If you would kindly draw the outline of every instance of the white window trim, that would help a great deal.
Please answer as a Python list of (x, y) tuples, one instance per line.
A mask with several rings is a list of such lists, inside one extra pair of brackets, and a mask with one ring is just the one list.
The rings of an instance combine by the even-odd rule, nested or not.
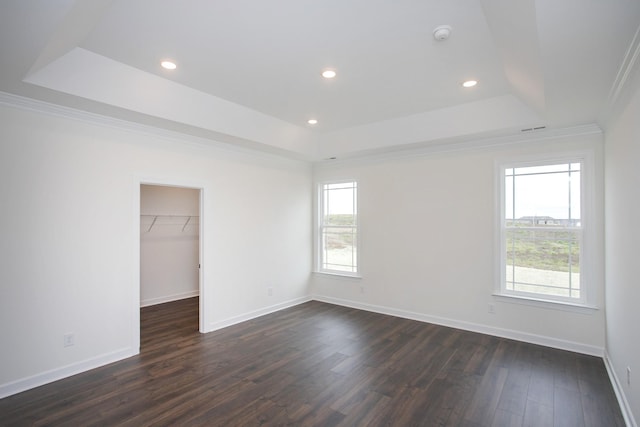
[[(558, 308), (562, 310), (584, 312), (590, 312), (598, 309), (595, 298), (593, 268), (596, 251), (593, 246), (596, 241), (595, 212), (595, 187), (596, 168), (593, 150), (580, 150), (541, 155), (517, 156), (497, 160), (495, 165), (494, 186), (496, 193), (495, 202), (495, 272), (496, 281), (493, 296), (505, 301), (541, 307)], [(504, 170), (513, 167), (525, 167), (559, 163), (581, 163), (581, 211), (582, 235), (580, 269), (581, 283), (581, 299), (557, 298), (550, 296), (515, 292), (506, 290), (506, 258), (504, 248)]]
[[(362, 279), (361, 258), (361, 249), (360, 204), (359, 200), (360, 196), (360, 182), (354, 178), (339, 179), (317, 182), (315, 186), (316, 198), (315, 197), (316, 206), (314, 218), (314, 273), (318, 274), (358, 279)], [(356, 261), (357, 271), (353, 272), (325, 269), (321, 268), (322, 264), (322, 249), (321, 228), (320, 219), (323, 214), (323, 187), (328, 184), (334, 184), (349, 183), (354, 181), (357, 187), (356, 198), (356, 211), (357, 215), (356, 228)]]

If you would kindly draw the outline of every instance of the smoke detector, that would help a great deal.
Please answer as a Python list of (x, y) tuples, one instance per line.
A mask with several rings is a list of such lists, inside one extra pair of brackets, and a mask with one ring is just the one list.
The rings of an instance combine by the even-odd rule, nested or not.
[(447, 25), (443, 25), (436, 27), (433, 32), (433, 36), (436, 41), (443, 41), (449, 38), (451, 31), (451, 27)]

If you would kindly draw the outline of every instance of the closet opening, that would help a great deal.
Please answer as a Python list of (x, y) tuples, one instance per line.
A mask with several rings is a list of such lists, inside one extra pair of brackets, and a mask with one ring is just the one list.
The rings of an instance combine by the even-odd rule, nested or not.
[(172, 331), (201, 331), (201, 251), (200, 221), (201, 211), (201, 189), (184, 187), (150, 184), (140, 184), (140, 285), (139, 289), (140, 313), (140, 351), (155, 345), (156, 340), (166, 341), (171, 339)]

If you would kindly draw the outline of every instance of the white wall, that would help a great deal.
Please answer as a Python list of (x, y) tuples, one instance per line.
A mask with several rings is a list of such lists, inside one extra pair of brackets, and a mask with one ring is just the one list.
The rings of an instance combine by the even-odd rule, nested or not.
[[(640, 420), (640, 334), (638, 330), (640, 323), (640, 285), (638, 263), (640, 252), (640, 98), (640, 67), (636, 67), (634, 84), (628, 84), (624, 89), (624, 95), (617, 112), (606, 126), (605, 156), (606, 184), (606, 305), (607, 309), (606, 328), (606, 346), (609, 360), (617, 378), (617, 383), (626, 398), (629, 410), (636, 420)], [(627, 365), (632, 371), (632, 385), (627, 384)]]
[[(307, 299), (311, 254), (311, 171), (308, 164), (258, 154), (167, 139), (148, 131), (125, 130), (121, 127), (64, 117), (68, 112), (56, 107), (56, 114), (46, 114), (0, 105), (0, 222), (3, 232), (0, 241), (0, 396), (5, 395), (136, 353), (136, 311), (139, 307), (139, 271), (136, 264), (139, 251), (139, 187), (141, 182), (192, 182), (203, 188), (206, 217), (202, 218), (204, 246), (202, 253), (207, 330)], [(75, 333), (75, 346), (63, 348), (63, 334)], [(267, 287), (274, 287), (273, 296), (267, 295)], [(33, 109), (45, 108), (34, 102)]]
[(199, 189), (153, 185), (141, 185), (140, 192), (141, 225), (140, 236), (140, 294), (141, 306), (147, 306), (199, 295), (199, 203), (200, 193)]
[[(347, 161), (343, 163), (325, 163), (315, 167), (314, 181), (353, 178), (358, 179), (359, 217), (361, 228), (361, 264), (362, 279), (347, 279), (315, 273), (312, 281), (314, 294), (317, 298), (428, 321), (595, 354), (603, 354), (604, 344), (602, 220), (601, 209), (597, 210), (594, 225), (597, 229), (592, 279), (595, 285), (595, 301), (601, 308), (595, 311), (569, 311), (514, 303), (492, 296), (497, 281), (496, 272), (495, 238), (496, 188), (494, 176), (496, 158), (582, 149), (593, 150), (597, 160), (596, 205), (602, 207), (602, 133), (546, 140), (540, 139), (526, 143), (493, 148), (470, 148), (453, 152), (427, 153), (420, 156), (395, 157), (378, 161)], [(495, 314), (488, 314), (489, 303), (495, 306)]]
[[(311, 266), (312, 173), (308, 164), (258, 154), (164, 138), (149, 131), (131, 131), (89, 121), (0, 106), (0, 223), (4, 224), (0, 247), (0, 397), (29, 387), (136, 353), (135, 311), (139, 302), (139, 271), (135, 260), (139, 245), (139, 191), (141, 182), (169, 183), (203, 188), (203, 268), (207, 329), (213, 329), (307, 299)], [(315, 274), (312, 279), (313, 292), (320, 298), (417, 318), (593, 352), (605, 347), (604, 310), (589, 313), (565, 311), (508, 303), (494, 298), (494, 161), (508, 155), (590, 147), (598, 154), (602, 135), (588, 135), (499, 147), (376, 160), (317, 165), (313, 179), (352, 178), (359, 179), (363, 279), (343, 279)], [(630, 268), (637, 238), (631, 219), (638, 217), (634, 198), (639, 179), (634, 163), (639, 149), (628, 142), (638, 138), (638, 93), (616, 124), (607, 140), (608, 162), (615, 162), (616, 168), (608, 167), (608, 302), (609, 310), (607, 347), (619, 376), (627, 365), (639, 373), (637, 341), (630, 326), (640, 320), (632, 304), (639, 299)], [(597, 302), (602, 306), (604, 299), (602, 264), (593, 266)], [(74, 332), (76, 345), (64, 348), (62, 335)], [(628, 394), (637, 414), (638, 398), (629, 387)], [(598, 181), (597, 205), (602, 205), (602, 181)], [(495, 304), (496, 314), (487, 313), (488, 303)]]

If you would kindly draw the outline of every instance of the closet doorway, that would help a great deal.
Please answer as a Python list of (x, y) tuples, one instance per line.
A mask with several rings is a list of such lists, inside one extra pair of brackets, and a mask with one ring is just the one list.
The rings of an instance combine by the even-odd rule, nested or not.
[[(140, 306), (144, 311), (160, 304), (170, 303), (176, 307), (181, 307), (186, 300), (201, 298), (200, 292), (201, 288), (200, 259), (201, 244), (200, 239), (201, 189), (184, 187), (150, 184), (140, 184)], [(201, 324), (201, 303), (194, 301), (198, 308), (197, 326)], [(189, 310), (189, 315), (193, 316), (193, 310)]]

